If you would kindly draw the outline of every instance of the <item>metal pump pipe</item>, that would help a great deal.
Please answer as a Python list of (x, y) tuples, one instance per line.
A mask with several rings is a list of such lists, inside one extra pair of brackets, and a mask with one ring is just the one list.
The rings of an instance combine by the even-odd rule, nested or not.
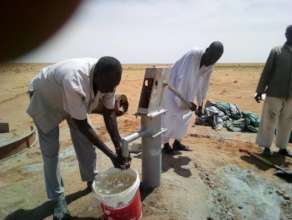
[(140, 130), (138, 131), (133, 133), (127, 136), (122, 138), (122, 140), (126, 142), (126, 143), (130, 143), (146, 135), (147, 135), (147, 130)]
[(142, 183), (144, 188), (146, 189), (150, 188), (154, 188), (160, 185), (161, 165), (161, 143), (162, 145), (161, 135), (168, 130), (162, 127), (162, 123), (161, 116), (167, 111), (163, 109), (158, 111), (157, 111), (146, 114), (141, 114), (141, 130), (133, 133), (123, 138), (122, 139), (122, 148), (127, 149), (124, 151), (128, 153), (128, 144), (141, 137), (142, 139)]

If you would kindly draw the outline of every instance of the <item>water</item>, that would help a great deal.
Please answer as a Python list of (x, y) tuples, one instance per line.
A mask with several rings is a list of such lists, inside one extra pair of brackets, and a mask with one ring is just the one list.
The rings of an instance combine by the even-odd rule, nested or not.
[(124, 172), (120, 172), (110, 175), (106, 175), (104, 174), (96, 178), (96, 188), (99, 193), (108, 194), (112, 194), (119, 193), (127, 189), (131, 186), (132, 186), (135, 181), (135, 177), (133, 176), (128, 175)]

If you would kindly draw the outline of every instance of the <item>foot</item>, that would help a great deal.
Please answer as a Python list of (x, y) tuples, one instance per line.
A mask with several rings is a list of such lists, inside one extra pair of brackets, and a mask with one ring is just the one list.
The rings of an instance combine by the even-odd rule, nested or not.
[(177, 140), (175, 140), (173, 144), (173, 150), (176, 151), (190, 151), (192, 150), (188, 147), (184, 145), (180, 142)]
[(66, 220), (71, 219), (71, 216), (67, 207), (66, 201), (64, 197), (57, 199), (54, 206), (53, 215), (53, 220)]
[(271, 157), (272, 156), (272, 152), (271, 152), (270, 148), (265, 147), (261, 154), (262, 156), (267, 157)]
[(92, 187), (93, 181), (87, 181), (87, 186), (86, 190), (92, 191)]
[(162, 150), (162, 152), (166, 154), (173, 155), (174, 153), (174, 151), (168, 143), (164, 144), (164, 146)]
[(278, 154), (284, 155), (285, 156), (292, 157), (292, 152), (287, 149), (279, 149)]

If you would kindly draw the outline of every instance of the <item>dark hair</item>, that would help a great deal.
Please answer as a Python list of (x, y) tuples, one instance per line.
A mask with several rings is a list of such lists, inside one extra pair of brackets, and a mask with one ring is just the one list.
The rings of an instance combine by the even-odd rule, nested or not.
[(209, 47), (210, 48), (212, 48), (216, 50), (218, 54), (221, 54), (222, 55), (224, 51), (224, 47), (222, 43), (223, 42), (217, 41), (215, 41), (211, 43)]
[(96, 76), (103, 81), (104, 79), (110, 80), (115, 84), (117, 85), (120, 82), (121, 78), (122, 70), (122, 66), (119, 60), (113, 57), (107, 56), (103, 56), (105, 57), (100, 58), (96, 64), (94, 70), (94, 75)]
[(288, 34), (292, 34), (292, 25), (289, 25), (286, 29), (286, 33)]

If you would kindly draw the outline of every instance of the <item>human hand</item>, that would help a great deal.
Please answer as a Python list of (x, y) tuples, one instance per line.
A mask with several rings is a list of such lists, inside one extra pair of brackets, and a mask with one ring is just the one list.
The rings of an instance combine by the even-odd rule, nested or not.
[(128, 110), (129, 106), (129, 103), (126, 95), (116, 95), (115, 111), (117, 116), (121, 116), (125, 114)]
[(131, 158), (129, 157), (130, 158), (125, 158), (119, 155), (117, 156), (116, 157), (111, 159), (113, 164), (115, 168), (123, 169), (127, 169), (130, 168), (131, 162)]
[(197, 109), (197, 105), (192, 102), (189, 102), (190, 106), (190, 110), (195, 112)]
[(195, 112), (197, 116), (201, 117), (203, 114), (203, 107), (201, 106), (199, 106), (196, 111), (197, 112)]
[(259, 103), (263, 100), (262, 97), (262, 93), (256, 93), (256, 94), (254, 98), (255, 99), (257, 103)]

